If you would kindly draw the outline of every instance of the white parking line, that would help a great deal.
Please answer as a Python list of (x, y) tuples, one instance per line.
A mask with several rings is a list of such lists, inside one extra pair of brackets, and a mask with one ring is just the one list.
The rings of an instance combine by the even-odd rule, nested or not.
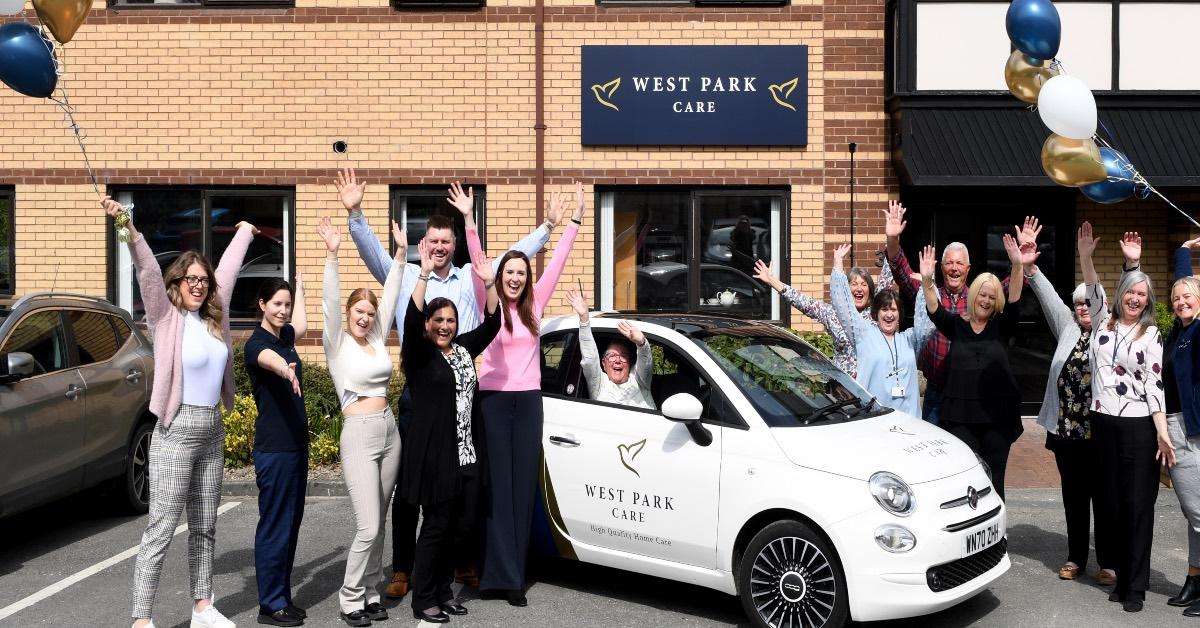
[[(6, 607), (0, 609), (0, 621), (43, 600), (48, 598), (72, 585), (136, 555), (140, 546), (135, 546), (118, 554), (84, 569), (42, 589)], [(241, 502), (230, 502), (220, 506), (217, 511), (218, 516), (239, 505)], [(189, 528), (186, 523), (177, 527), (174, 532), (175, 537)]]

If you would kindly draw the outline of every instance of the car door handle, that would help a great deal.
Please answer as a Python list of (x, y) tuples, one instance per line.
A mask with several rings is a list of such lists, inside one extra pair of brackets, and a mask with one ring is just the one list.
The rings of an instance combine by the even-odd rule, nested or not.
[(561, 447), (573, 448), (579, 446), (580, 442), (571, 437), (566, 437), (553, 435), (549, 437), (550, 443)]
[(65, 397), (71, 400), (75, 400), (85, 389), (85, 387), (74, 384), (68, 385), (68, 388)]
[(142, 371), (134, 370), (130, 371), (125, 377), (126, 381), (137, 383), (143, 374)]

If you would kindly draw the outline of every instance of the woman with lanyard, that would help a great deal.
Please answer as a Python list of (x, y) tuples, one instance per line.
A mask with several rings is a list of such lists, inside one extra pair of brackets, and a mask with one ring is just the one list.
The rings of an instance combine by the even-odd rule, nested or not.
[[(1072, 580), (1085, 571), (1088, 560), (1092, 505), (1097, 502), (1095, 470), (1098, 466), (1090, 420), (1092, 400), (1091, 390), (1092, 370), (1089, 351), (1093, 325), (1087, 301), (1085, 284), (1080, 284), (1071, 295), (1072, 308), (1063, 303), (1051, 283), (1035, 264), (1023, 270), (1058, 344), (1052, 358), (1038, 421), (1047, 431), (1045, 448), (1053, 452), (1060, 478), (1067, 533), (1067, 560), (1058, 571), (1059, 579)], [(1097, 508), (1094, 525), (1097, 562), (1101, 568), (1093, 580), (1101, 586), (1110, 586), (1117, 582), (1110, 552), (1112, 525)], [(1026, 219), (1026, 231), (1036, 238), (1041, 229), (1036, 218)], [(1102, 300), (1105, 296), (1101, 287), (1099, 293)]]
[(387, 399), (387, 389), (394, 367), (384, 342), (393, 318), (404, 271), (407, 237), (392, 223), (397, 249), (384, 285), (383, 297), (379, 300), (369, 288), (358, 288), (351, 292), (343, 310), (340, 295), (338, 252), (342, 236), (327, 216), (319, 222), (318, 231), (327, 248), (323, 285), (324, 349), (330, 374), (341, 403), (344, 422), (339, 442), (343, 476), (353, 509), (356, 531), (348, 552), (344, 581), (339, 594), (340, 618), (350, 626), (361, 627), (389, 617), (376, 588), (382, 577), (382, 552), (385, 538), (384, 525), (399, 466), (401, 442), (395, 419)]
[[(1010, 446), (1021, 435), (1020, 394), (1008, 358), (1008, 343), (1015, 334), (1018, 315), (1014, 306), (1021, 296), (1023, 281), (1010, 281), (1006, 297), (1002, 282), (994, 274), (985, 272), (976, 277), (968, 289), (967, 310), (962, 316), (952, 314), (942, 307), (931, 273), (921, 277), (927, 309), (934, 324), (950, 341), (944, 398), (940, 411), (940, 426), (961, 440), (982, 457), (991, 470), (994, 487), (1000, 497), (1004, 499), (1004, 478)], [(1035, 244), (1029, 241), (1020, 247), (1011, 235), (1004, 234), (1003, 244), (1012, 267), (1011, 277), (1020, 277), (1023, 267), (1034, 263), (1038, 255)]]
[(1094, 329), (1090, 346), (1092, 370), (1092, 433), (1099, 459), (1098, 512), (1114, 523), (1113, 554), (1117, 580), (1109, 601), (1120, 602), (1126, 612), (1141, 612), (1149, 582), (1150, 557), (1159, 477), (1159, 462), (1169, 468), (1176, 459), (1167, 427), (1163, 383), (1161, 379), (1163, 350), (1154, 317), (1153, 291), (1149, 277), (1139, 270), (1123, 273), (1110, 310), (1106, 310), (1092, 258), (1098, 239), (1093, 237), (1091, 224), (1085, 221), (1079, 229), (1077, 245)]
[[(223, 479), (224, 425), (217, 403), (233, 409), (234, 391), (229, 306), (239, 269), (257, 229), (245, 220), (236, 224), (237, 231), (214, 270), (210, 262), (196, 251), (186, 251), (163, 271), (153, 252), (129, 219), (129, 249), (133, 258), (148, 324), (153, 332), (155, 367), (149, 410), (158, 418), (149, 453), (150, 510), (134, 567), (133, 628), (154, 627), (151, 614), (165, 556), (179, 519), (186, 508), (188, 520), (188, 556), (193, 628), (234, 628), (234, 624), (213, 606), (212, 567), (215, 550), (215, 526)], [(100, 202), (108, 215), (114, 219), (127, 212), (118, 202), (106, 197)]]
[(455, 563), (474, 558), (474, 538), (483, 473), (477, 428), (477, 381), (474, 360), (492, 342), (500, 328), (499, 303), (492, 266), (479, 248), (477, 231), (467, 231), (472, 245), (472, 266), (477, 287), (486, 290), (484, 316), (479, 328), (458, 335), (458, 311), (452, 300), (441, 297), (424, 302), (428, 280), (434, 264), (425, 240), (419, 241), (421, 271), (405, 316), (402, 366), (412, 392), (413, 417), (405, 444), (397, 498), (421, 507), (423, 518), (414, 558), (412, 604), (414, 618), (434, 623), (447, 623), (452, 615), (466, 615), (468, 609), (454, 601), (451, 585)]
[(257, 300), (260, 322), (245, 345), (245, 365), (257, 407), (254, 449), (255, 478), (258, 489), (259, 520), (255, 536), (255, 570), (259, 596), (259, 624), (299, 627), (307, 616), (306, 612), (293, 604), (290, 583), (300, 526), (303, 516), (307, 478), (309, 435), (302, 389), (302, 365), (294, 343), (307, 329), (303, 287), (297, 274), (294, 308), (292, 287), (282, 278), (269, 278), (261, 284)]
[[(914, 326), (901, 332), (899, 326), (901, 316), (899, 295), (893, 290), (882, 290), (872, 298), (870, 310), (872, 321), (866, 320), (856, 311), (849, 283), (843, 269), (843, 261), (851, 246), (845, 243), (834, 250), (834, 265), (830, 279), (831, 300), (841, 325), (850, 331), (854, 351), (858, 357), (858, 369), (856, 380), (885, 405), (920, 418), (921, 411), (916, 362), (916, 354), (935, 330), (924, 307), (918, 307), (914, 315)], [(932, 277), (936, 259), (933, 247), (927, 246), (920, 254), (920, 275)]]

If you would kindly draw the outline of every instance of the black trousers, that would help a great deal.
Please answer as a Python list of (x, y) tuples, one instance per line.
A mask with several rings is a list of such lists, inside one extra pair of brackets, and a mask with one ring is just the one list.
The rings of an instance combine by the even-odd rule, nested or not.
[[(419, 506), (406, 503), (403, 499), (394, 498), (392, 502), (392, 567), (394, 572), (400, 572), (411, 575), (413, 570), (415, 545), (419, 515)], [(410, 391), (406, 384), (397, 402), (395, 414), (402, 441), (407, 435), (407, 431), (412, 419), (411, 398)]]
[(260, 514), (255, 536), (255, 568), (260, 610), (269, 614), (284, 608), (292, 602), (290, 585), (299, 532), (304, 511), (308, 461), (308, 452), (268, 452), (254, 451), (254, 460), (257, 485), (259, 489), (258, 505)]
[(1159, 477), (1159, 464), (1155, 457), (1157, 449), (1157, 432), (1151, 417), (1118, 417), (1093, 413), (1091, 419), (1093, 439), (1098, 453), (1101, 486), (1097, 491), (1098, 516), (1107, 516), (1113, 525), (1112, 565), (1117, 573), (1116, 592), (1125, 599), (1142, 600), (1148, 587), (1151, 551)]
[(412, 575), (412, 609), (424, 610), (455, 599), (451, 587), (455, 567), (464, 565), (478, 554), (478, 531), (476, 523), (478, 519), (480, 506), (480, 481), (477, 468), (475, 475), (464, 475), (460, 492), (455, 498), (434, 504), (422, 505), (424, 517), (421, 523), (420, 534), (416, 542)]
[(949, 421), (942, 417), (940, 426), (965, 443), (986, 462), (991, 471), (993, 485), (1002, 500), (1005, 496), (1005, 473), (1011, 444), (1010, 435), (991, 422), (985, 423), (962, 423)]
[(1091, 515), (1095, 503), (1094, 531), (1097, 562), (1101, 568), (1113, 568), (1113, 558), (1110, 554), (1112, 543), (1112, 523), (1101, 511), (1097, 501), (1101, 483), (1097, 475), (1099, 464), (1094, 441), (1090, 439), (1067, 439), (1048, 432), (1046, 448), (1053, 452), (1061, 480), (1061, 488), (1067, 528), (1068, 552), (1067, 560), (1076, 564), (1082, 569), (1086, 566), (1089, 556), (1089, 538), (1092, 526)]
[(480, 394), (480, 400), (488, 455), (489, 489), (485, 520), (486, 534), (481, 589), (523, 590), (525, 586), (525, 573), (541, 456), (543, 409), (540, 391), (491, 391)]

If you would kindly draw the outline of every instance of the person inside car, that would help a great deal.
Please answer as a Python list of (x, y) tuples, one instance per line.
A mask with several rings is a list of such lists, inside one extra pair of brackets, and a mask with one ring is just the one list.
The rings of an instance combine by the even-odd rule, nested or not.
[(652, 410), (656, 409), (651, 393), (651, 380), (653, 373), (653, 359), (650, 346), (643, 333), (628, 321), (621, 321), (617, 328), (625, 338), (611, 341), (601, 357), (590, 327), (588, 302), (581, 291), (567, 290), (567, 300), (579, 317), (579, 339), (582, 356), (581, 363), (591, 399)]

